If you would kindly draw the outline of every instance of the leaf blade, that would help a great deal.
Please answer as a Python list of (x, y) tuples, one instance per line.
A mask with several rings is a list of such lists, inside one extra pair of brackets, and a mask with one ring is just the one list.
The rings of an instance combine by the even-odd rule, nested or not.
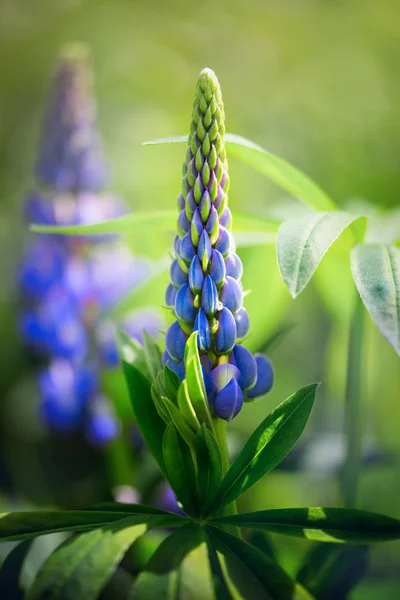
[(158, 574), (165, 574), (177, 569), (187, 555), (204, 541), (203, 532), (201, 527), (194, 523), (188, 523), (175, 532), (168, 536), (160, 545), (145, 567), (145, 570)]

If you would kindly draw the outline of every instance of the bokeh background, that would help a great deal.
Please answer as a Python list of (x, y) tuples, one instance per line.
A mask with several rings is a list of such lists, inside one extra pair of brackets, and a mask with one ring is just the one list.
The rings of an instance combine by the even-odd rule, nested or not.
[[(397, 3), (392, 0), (245, 0), (225, 0), (196, 2), (148, 0), (2, 0), (0, 7), (0, 415), (0, 481), (3, 506), (59, 504), (72, 505), (105, 497), (101, 457), (78, 439), (55, 439), (46, 432), (37, 417), (37, 398), (32, 366), (17, 333), (18, 294), (14, 276), (30, 234), (21, 216), (24, 196), (32, 184), (32, 171), (52, 65), (61, 47), (69, 41), (85, 42), (91, 47), (99, 125), (112, 174), (112, 188), (134, 211), (171, 208), (180, 189), (181, 145), (142, 148), (141, 141), (187, 132), (196, 75), (205, 65), (215, 70), (223, 87), (228, 131), (246, 136), (298, 166), (315, 180), (341, 205), (356, 204), (361, 198), (371, 204), (371, 213), (399, 208), (400, 170), (400, 86), (397, 74), (400, 57), (400, 23)], [(248, 346), (258, 350), (281, 326), (290, 326), (278, 346), (271, 348), (277, 383), (266, 400), (247, 406), (232, 424), (232, 445), (239, 444), (269, 410), (297, 388), (312, 381), (323, 381), (313, 416), (301, 441), (280, 469), (269, 475), (243, 499), (245, 508), (341, 504), (338, 472), (343, 456), (344, 393), (346, 377), (349, 325), (353, 288), (349, 272), (348, 239), (342, 239), (324, 259), (310, 287), (294, 302), (279, 278), (274, 247), (244, 249), (240, 253), (245, 266), (244, 284), (253, 291), (246, 301), (254, 331)], [(400, 517), (400, 361), (366, 317), (364, 418), (365, 425), (365, 460), (357, 506)], [(230, 203), (233, 208), (283, 218), (303, 211), (301, 205), (251, 169), (232, 158)], [(375, 547), (370, 553), (367, 579), (352, 592), (352, 599), (399, 598), (400, 544), (392, 543)], [(293, 573), (309, 547), (306, 542), (280, 538), (277, 542), (280, 558)], [(135, 253), (160, 259), (172, 234), (164, 239), (148, 234), (129, 240)], [(162, 305), (164, 279), (139, 301)]]

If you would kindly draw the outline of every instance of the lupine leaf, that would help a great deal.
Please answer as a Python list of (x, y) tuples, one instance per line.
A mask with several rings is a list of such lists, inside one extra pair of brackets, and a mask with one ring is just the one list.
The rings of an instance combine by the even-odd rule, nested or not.
[(95, 511), (119, 512), (124, 513), (123, 518), (124, 518), (128, 515), (136, 515), (167, 516), (176, 518), (176, 514), (154, 506), (150, 505), (113, 502), (103, 502), (81, 508), (80, 510)]
[(355, 246), (351, 252), (351, 266), (353, 278), (362, 299), (374, 322), (379, 330), (396, 352), (400, 356), (400, 249), (392, 245), (364, 244)]
[(158, 413), (161, 418), (167, 426), (171, 421), (171, 416), (156, 387), (153, 383), (151, 386), (151, 394), (154, 405)]
[[(277, 600), (310, 599), (308, 593), (292, 580), (280, 566), (256, 548), (241, 539), (226, 532), (207, 526), (207, 533), (218, 551), (226, 557), (229, 576), (240, 591), (244, 583), (246, 587), (245, 598), (262, 598), (268, 600)], [(248, 575), (244, 582), (241, 571)]]
[(198, 468), (198, 477), (200, 506), (205, 507), (212, 503), (221, 481), (222, 475), (222, 461), (218, 445), (214, 436), (203, 423), (196, 436), (196, 456)]
[(243, 597), (235, 590), (231, 589), (229, 580), (225, 575), (217, 552), (209, 535), (207, 535), (207, 545), (210, 569), (215, 595), (215, 600), (241, 600)]
[(178, 395), (177, 399), (179, 410), (185, 418), (190, 426), (195, 431), (199, 431), (200, 425), (193, 407), (191, 400), (189, 396), (188, 388), (186, 379), (181, 384), (178, 391)]
[(128, 548), (146, 529), (145, 525), (124, 526), (123, 521), (114, 529), (104, 530), (98, 529), (82, 535), (58, 549), (48, 559), (38, 574), (33, 585), (27, 595), (26, 600), (42, 600), (47, 597), (56, 600), (75, 600), (80, 597), (89, 600), (96, 600)]
[(180, 385), (181, 385), (181, 381), (178, 375), (171, 370), (168, 365), (165, 365), (164, 370), (164, 380), (166, 393), (169, 399), (173, 401), (176, 405), (177, 403), (178, 393)]
[(189, 447), (194, 447), (195, 437), (195, 432), (182, 413), (167, 397), (162, 397), (162, 400), (165, 406), (169, 413), (173, 423), (183, 439)]
[(261, 530), (326, 542), (350, 542), (361, 543), (400, 539), (400, 520), (374, 513), (353, 509), (312, 507), (304, 508), (274, 509), (230, 516), (214, 519), (213, 523), (220, 525), (231, 525)]
[(162, 368), (161, 353), (158, 346), (150, 334), (145, 330), (143, 330), (143, 345), (144, 353), (146, 360), (147, 366), (152, 379), (155, 380), (159, 371), (163, 369)]
[(168, 536), (160, 545), (145, 567), (145, 570), (160, 574), (165, 574), (178, 568), (187, 555), (204, 541), (203, 529), (198, 525), (194, 523), (188, 523), (175, 532)]
[(307, 285), (326, 252), (348, 226), (357, 222), (359, 233), (358, 239), (362, 238), (365, 227), (365, 219), (343, 212), (335, 211), (333, 212), (322, 212), (314, 213), (286, 221), (279, 228), (277, 239), (277, 252), (278, 262), (281, 275), (294, 299)]
[[(283, 159), (267, 151), (257, 144), (238, 135), (227, 133), (225, 135), (225, 142), (228, 153), (238, 158), (260, 172), (268, 178), (291, 194), (316, 210), (335, 210), (337, 207), (333, 200), (315, 183), (305, 174), (295, 167)], [(163, 138), (144, 142), (143, 145), (153, 145), (171, 143), (178, 143), (187, 142), (189, 136), (173, 136), (175, 137)]]
[(28, 552), (30, 548), (32, 540), (25, 540), (16, 546), (7, 556), (1, 566), (0, 571), (0, 597), (9, 600), (22, 600), (25, 593), (20, 584), (21, 571)]
[(179, 436), (173, 423), (166, 427), (162, 444), (167, 477), (169, 482), (177, 497), (182, 504), (186, 512), (193, 513), (195, 510), (195, 499), (196, 491), (194, 487), (195, 478), (193, 463), (187, 460), (191, 457), (188, 446), (183, 451)]
[(185, 359), (186, 378), (189, 396), (200, 423), (208, 423), (212, 428), (212, 423), (211, 418), (200, 361), (197, 343), (198, 334), (197, 331), (192, 333), (187, 341), (185, 351)]
[(121, 359), (135, 418), (142, 435), (149, 449), (158, 463), (162, 472), (165, 474), (165, 468), (162, 450), (162, 439), (166, 425), (158, 413), (152, 399), (150, 382), (135, 365), (135, 359), (137, 355), (136, 348), (127, 335), (119, 334), (119, 346)]
[(220, 486), (215, 503), (220, 506), (230, 503), (252, 486), (265, 474), (279, 464), (291, 449), (303, 431), (311, 411), (314, 402), (318, 384), (310, 384), (294, 393), (277, 407), (259, 426), (251, 436), (241, 452), (231, 466)]

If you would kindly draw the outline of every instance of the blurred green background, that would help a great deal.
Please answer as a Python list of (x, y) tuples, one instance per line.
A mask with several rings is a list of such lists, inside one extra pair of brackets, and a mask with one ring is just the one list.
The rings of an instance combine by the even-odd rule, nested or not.
[[(227, 130), (248, 137), (303, 169), (341, 205), (360, 197), (383, 209), (399, 207), (400, 157), (397, 149), (400, 130), (400, 85), (397, 75), (400, 58), (400, 24), (398, 3), (391, 0), (227, 0), (196, 2), (149, 0), (2, 0), (0, 7), (0, 340), (1, 441), (5, 463), (3, 481), (7, 489), (9, 472), (24, 501), (53, 502), (43, 470), (46, 436), (35, 419), (36, 396), (14, 321), (18, 307), (15, 273), (28, 233), (21, 215), (24, 195), (32, 184), (32, 169), (52, 64), (63, 44), (74, 40), (88, 43), (92, 51), (99, 124), (112, 174), (112, 190), (124, 198), (133, 211), (173, 207), (180, 188), (180, 171), (184, 150), (181, 145), (142, 148), (141, 141), (187, 132), (196, 77), (203, 66), (214, 68), (221, 82), (227, 117)], [(245, 249), (240, 253), (245, 264), (244, 286), (253, 289), (246, 301), (253, 323), (252, 349), (258, 348), (281, 324), (293, 324), (293, 328), (272, 355), (276, 371), (276, 386), (266, 401), (247, 406), (231, 426), (238, 443), (276, 404), (300, 386), (316, 379), (323, 382), (311, 423), (286, 469), (269, 476), (246, 496), (247, 508), (341, 503), (336, 467), (341, 459), (349, 316), (353, 289), (349, 272), (348, 245), (344, 238), (323, 261), (311, 285), (294, 303), (280, 280), (273, 247)], [(400, 517), (399, 499), (400, 489), (400, 371), (398, 358), (367, 319), (364, 417), (368, 452), (384, 458), (369, 461), (362, 473), (359, 506)], [(300, 214), (303, 207), (261, 176), (232, 158), (230, 204), (235, 209), (278, 216)], [(395, 543), (377, 547), (371, 553), (368, 585), (357, 588), (352, 598), (398, 598), (400, 546)], [(159, 259), (172, 235), (162, 240), (148, 236), (131, 241), (136, 251)], [(289, 569), (294, 569), (307, 543), (280, 539), (280, 552)], [(95, 493), (86, 472), (80, 477), (73, 466), (63, 477), (79, 486), (78, 498)], [(70, 457), (80, 456), (78, 443), (59, 449)], [(163, 304), (162, 284), (150, 302)], [(53, 457), (53, 475), (57, 479), (57, 467)]]

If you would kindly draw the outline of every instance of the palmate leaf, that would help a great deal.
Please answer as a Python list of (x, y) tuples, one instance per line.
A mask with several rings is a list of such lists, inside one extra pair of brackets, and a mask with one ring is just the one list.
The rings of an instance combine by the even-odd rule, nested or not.
[(177, 431), (174, 424), (170, 423), (167, 427), (164, 434), (162, 444), (163, 455), (166, 469), (166, 476), (171, 486), (187, 513), (192, 514), (196, 513), (196, 479), (192, 457), (188, 447), (183, 440)]
[(400, 356), (400, 249), (392, 245), (364, 244), (355, 246), (351, 252), (351, 266), (353, 278), (361, 297), (375, 324), (382, 334)]
[(213, 524), (224, 525), (231, 525), (273, 532), (296, 537), (301, 537), (317, 541), (343, 543), (343, 542), (362, 543), (400, 539), (400, 520), (374, 513), (353, 509), (322, 507), (274, 509), (221, 517), (213, 520)]
[(316, 391), (319, 384), (310, 384), (296, 392), (282, 403), (264, 420), (250, 437), (243, 449), (231, 466), (220, 486), (212, 509), (230, 503), (252, 486), (263, 476), (281, 462), (281, 461), (291, 449), (303, 431), (308, 419), (315, 399)]
[(188, 523), (167, 537), (158, 548), (145, 567), (145, 570), (160, 574), (165, 574), (177, 569), (187, 555), (204, 541), (203, 529), (198, 525), (194, 523)]
[(112, 526), (108, 529), (98, 529), (82, 535), (58, 549), (51, 555), (37, 575), (33, 585), (26, 596), (26, 600), (42, 600), (47, 597), (53, 600), (75, 600), (80, 597), (89, 600), (96, 600), (105, 585), (125, 553), (135, 540), (146, 531), (146, 525), (128, 525), (129, 519)]
[(278, 262), (281, 274), (293, 298), (294, 298), (305, 288), (328, 249), (348, 227), (352, 225), (357, 241), (361, 241), (365, 231), (366, 220), (362, 217), (358, 217), (344, 212), (335, 211), (333, 212), (319, 212), (286, 221), (279, 228), (277, 239), (277, 252)]
[(198, 468), (198, 478), (200, 506), (204, 508), (204, 512), (208, 505), (212, 504), (222, 479), (222, 462), (219, 447), (213, 434), (203, 424), (197, 434), (195, 443), (197, 464)]
[[(298, 169), (283, 159), (267, 151), (257, 144), (238, 135), (225, 133), (225, 142), (228, 154), (235, 156), (263, 174), (272, 181), (314, 209), (327, 211), (336, 209), (337, 207), (333, 200), (314, 182), (306, 175)], [(183, 135), (143, 142), (143, 146), (187, 142), (188, 136)]]

